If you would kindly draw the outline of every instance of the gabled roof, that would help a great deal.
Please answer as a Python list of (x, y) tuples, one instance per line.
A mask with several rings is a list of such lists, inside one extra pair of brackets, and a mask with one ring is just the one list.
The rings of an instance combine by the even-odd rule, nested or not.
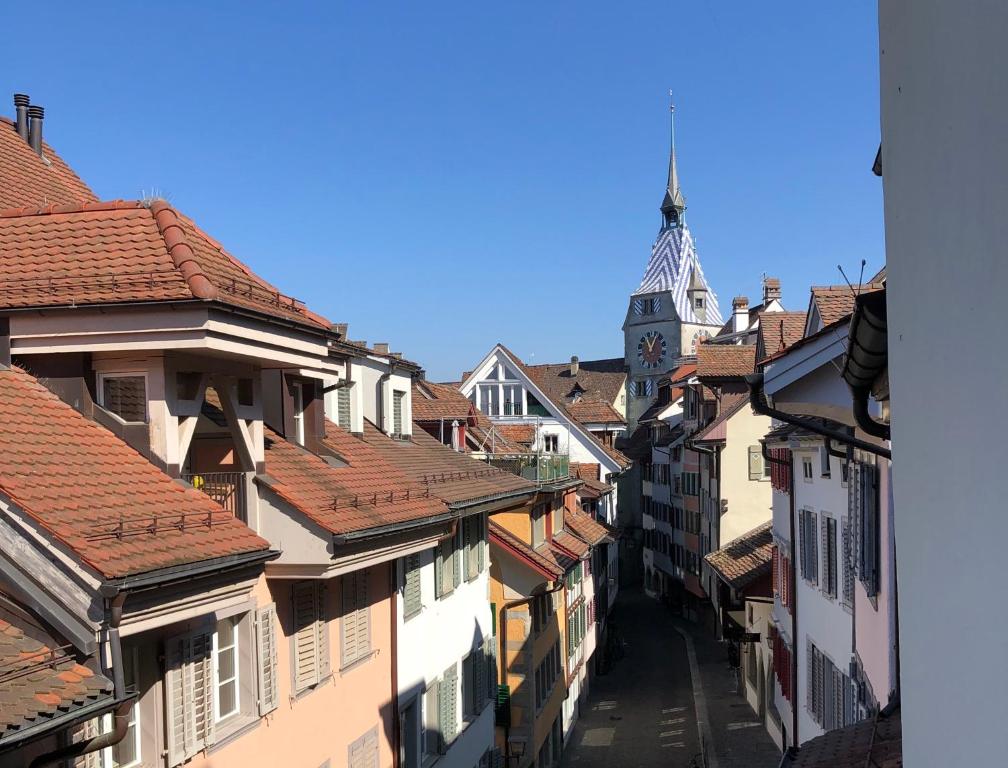
[(97, 201), (97, 197), (52, 148), (49, 144), (43, 141), (43, 158), (39, 157), (16, 131), (14, 123), (6, 117), (0, 117), (0, 209), (26, 206), (35, 207), (50, 205), (74, 205)]
[[(265, 430), (266, 476), (258, 479), (304, 515), (329, 532), (336, 534), (360, 532), (447, 514), (447, 507), (435, 494), (400, 471), (383, 457), (370, 443), (353, 436), (327, 420), (323, 446), (337, 455), (347, 466), (334, 466), (319, 456), (285, 439), (271, 430)], [(379, 433), (375, 440), (392, 440)]]
[(7, 496), (42, 528), (103, 577), (116, 578), (237, 554), (268, 551), (270, 544), (204, 494), (168, 477), (110, 432), (71, 408), (21, 369), (0, 369), (0, 494)]
[(567, 510), (564, 516), (564, 525), (576, 535), (588, 544), (594, 546), (603, 543), (612, 543), (615, 539), (615, 533), (602, 523), (595, 520), (590, 516), (580, 511), (572, 512)]
[(757, 340), (758, 358), (761, 359), (785, 349), (798, 341), (803, 337), (806, 323), (806, 312), (775, 312), (775, 313), (761, 313)]
[(425, 381), (418, 381), (413, 384), (412, 408), (413, 420), (418, 422), (448, 420), (468, 421), (472, 419), (475, 423), (475, 405), (456, 388)]
[(725, 393), (722, 398), (720, 405), (720, 411), (716, 417), (693, 437), (695, 442), (714, 441), (722, 441), (726, 439), (726, 432), (727, 422), (737, 413), (748, 405), (749, 399), (747, 395), (742, 393)]
[(385, 462), (390, 464), (416, 484), (450, 505), (465, 505), (495, 498), (536, 493), (537, 485), (523, 478), (448, 448), (419, 428), (414, 429), (410, 440), (391, 440), (369, 422), (365, 422), (364, 439)]
[(307, 310), (301, 302), (283, 295), (231, 255), (192, 222), (159, 199), (149, 204), (133, 201), (92, 202), (75, 205), (0, 210), (0, 304), (8, 308), (63, 307), (149, 302), (211, 301), (328, 332), (329, 322)]
[(550, 551), (548, 545), (543, 545), (535, 549), (491, 518), (489, 522), (489, 532), (491, 541), (511, 552), (514, 556), (523, 561), (547, 579), (558, 580), (563, 577), (565, 570)]
[(811, 293), (809, 315), (813, 306), (818, 310), (822, 325), (828, 326), (850, 315), (854, 310), (854, 304), (857, 295), (881, 289), (884, 285), (869, 283), (852, 287), (848, 285), (815, 286), (811, 287)]
[(16, 610), (4, 610), (4, 603), (0, 600), (0, 749), (18, 740), (28, 730), (51, 725), (55, 729), (69, 726), (84, 708), (102, 704), (113, 705), (113, 682), (83, 664), (71, 648), (53, 637), (48, 631)]
[[(589, 551), (589, 544), (579, 537), (571, 533), (566, 530), (562, 530), (552, 536), (551, 542), (554, 548), (559, 546), (565, 555), (573, 556), (578, 559), (582, 559), (588, 555)], [(565, 510), (565, 520), (568, 513)]]
[(706, 561), (725, 583), (737, 590), (742, 589), (759, 578), (770, 573), (772, 566), (772, 549), (773, 543), (772, 520), (742, 535), (728, 543), (720, 549), (705, 556)]
[(697, 345), (697, 366), (696, 375), (700, 378), (720, 379), (725, 378), (741, 378), (754, 372), (756, 349), (755, 345), (716, 344), (705, 342)]
[(589, 400), (583, 399), (566, 406), (572, 417), (583, 423), (598, 424), (608, 424), (625, 425), (625, 419), (608, 402), (600, 400)]
[[(563, 363), (528, 365), (521, 364), (526, 373), (555, 404), (569, 408), (574, 402), (574, 393), (579, 389), (583, 399), (589, 401), (602, 401), (610, 405), (615, 403), (626, 382), (626, 372), (623, 358), (578, 361), (578, 374), (571, 375), (571, 363)], [(511, 357), (516, 356), (508, 350)], [(622, 417), (616, 416), (622, 421)]]

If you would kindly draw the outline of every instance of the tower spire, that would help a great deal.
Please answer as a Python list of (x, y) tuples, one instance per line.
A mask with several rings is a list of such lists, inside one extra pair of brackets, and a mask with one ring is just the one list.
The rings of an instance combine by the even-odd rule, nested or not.
[(670, 89), (670, 155), (667, 188), (660, 208), (663, 218), (663, 226), (666, 228), (679, 226), (682, 220), (682, 215), (686, 207), (685, 200), (680, 188), (676, 163), (675, 146), (675, 135), (674, 118), (675, 106), (671, 99), (673, 94)]

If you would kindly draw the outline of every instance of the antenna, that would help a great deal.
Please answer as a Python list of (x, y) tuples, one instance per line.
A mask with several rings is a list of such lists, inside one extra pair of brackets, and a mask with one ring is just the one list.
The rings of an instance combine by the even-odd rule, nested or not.
[(856, 291), (847, 276), (842, 266), (838, 264), (837, 266), (839, 271), (843, 277), (855, 299), (859, 296), (863, 281), (864, 269), (866, 264), (866, 260), (862, 258), (860, 266), (859, 286)]

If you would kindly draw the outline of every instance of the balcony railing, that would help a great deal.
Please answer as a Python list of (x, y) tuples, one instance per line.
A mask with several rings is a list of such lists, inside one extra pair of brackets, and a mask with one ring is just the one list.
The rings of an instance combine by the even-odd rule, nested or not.
[(531, 481), (543, 484), (565, 480), (570, 477), (570, 463), (568, 454), (540, 453), (497, 453), (489, 454), (480, 455), (473, 455), (489, 464), (525, 478)]
[(236, 518), (246, 521), (245, 484), (245, 474), (241, 472), (211, 472), (207, 473), (182, 473), (182, 479), (186, 482), (207, 495), (222, 507), (233, 514)]

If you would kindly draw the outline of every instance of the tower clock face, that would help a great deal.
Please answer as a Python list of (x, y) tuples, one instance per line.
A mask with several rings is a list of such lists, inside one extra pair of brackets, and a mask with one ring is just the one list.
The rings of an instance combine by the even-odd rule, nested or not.
[(649, 331), (643, 335), (638, 345), (638, 358), (641, 364), (646, 368), (657, 368), (662, 364), (665, 358), (667, 350), (667, 345), (663, 336), (659, 333), (655, 331)]

